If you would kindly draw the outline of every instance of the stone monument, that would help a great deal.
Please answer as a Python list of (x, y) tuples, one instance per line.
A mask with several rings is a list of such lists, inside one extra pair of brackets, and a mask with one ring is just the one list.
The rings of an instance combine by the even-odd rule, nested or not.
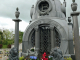
[[(68, 25), (66, 18), (66, 1), (64, 0), (63, 4), (60, 4), (62, 3), (58, 0), (37, 0), (37, 4), (36, 2), (35, 7), (33, 4), (32, 6), (30, 14), (32, 20), (31, 20), (29, 25), (26, 29), (23, 35), (22, 46), (22, 56), (34, 55), (38, 56), (40, 54), (44, 54), (42, 53), (46, 52), (46, 54), (50, 54), (50, 52), (54, 50), (55, 47), (59, 47), (61, 50), (63, 54), (63, 55), (68, 54), (74, 54), (73, 39), (73, 33), (72, 26), (70, 25)], [(35, 48), (34, 52), (30, 51), (30, 47), (31, 49), (32, 47), (36, 47)]]
[[(26, 29), (23, 36), (22, 47), (22, 54), (20, 55), (24, 56), (28, 56), (32, 55), (39, 56), (45, 52), (47, 55), (50, 54), (50, 51), (52, 56), (53, 54), (53, 60), (64, 60), (63, 57), (63, 56), (67, 54), (72, 55), (74, 55), (73, 37), (73, 29), (74, 31), (74, 36), (75, 50), (75, 54), (76, 60), (79, 60), (80, 58), (80, 49), (79, 45), (80, 47), (79, 35), (79, 31), (77, 17), (80, 13), (80, 12), (75, 12), (77, 9), (77, 3), (75, 3), (75, 0), (73, 0), (73, 4), (72, 2), (71, 7), (73, 11), (71, 14), (71, 15), (73, 19), (73, 23), (71, 23), (71, 20), (69, 16), (68, 19), (69, 24), (68, 22), (67, 24), (66, 15), (66, 1), (64, 0), (63, 4), (60, 4), (62, 3), (58, 0), (37, 0), (37, 2), (35, 6), (33, 4), (32, 6), (30, 14), (32, 20), (31, 20), (29, 25)], [(18, 59), (19, 45), (19, 22), (22, 20), (18, 19), (20, 12), (18, 10), (18, 8), (17, 8), (15, 13), (16, 19), (13, 19), (13, 21), (15, 21), (15, 47), (11, 49), (9, 59), (12, 60), (16, 60)], [(35, 48), (34, 52), (30, 51), (30, 47), (31, 49), (32, 47), (36, 47)], [(55, 47), (59, 47), (60, 48), (55, 48)]]
[[(67, 24), (66, 15), (66, 1), (64, 0), (63, 4), (60, 4), (62, 3), (58, 0), (37, 0), (37, 2), (35, 6), (33, 4), (32, 6), (30, 14), (32, 20), (31, 20), (29, 25), (26, 29), (23, 36), (22, 47), (22, 54), (20, 55), (24, 56), (28, 56), (32, 55), (39, 56), (45, 52), (47, 55), (51, 53), (49, 52), (53, 52), (50, 54), (53, 55), (53, 60), (55, 59), (56, 60), (64, 60), (63, 57), (63, 56), (67, 54), (72, 55), (74, 54), (73, 38), (73, 30), (71, 29), (74, 29), (74, 34), (75, 50), (75, 54), (76, 60), (79, 60), (80, 58), (80, 49), (79, 44), (80, 46), (79, 36), (79, 32), (77, 15), (78, 16), (80, 12), (75, 12), (77, 9), (77, 3), (76, 5), (75, 0), (73, 0), (73, 4), (72, 2), (71, 7), (73, 11), (71, 14), (71, 15), (73, 19), (73, 23), (71, 23), (71, 20), (69, 16), (68, 19), (69, 24), (68, 22)], [(18, 11), (19, 9), (17, 8), (15, 13), (16, 19), (13, 19), (13, 21), (15, 21), (15, 47), (11, 49), (10, 53), (10, 57), (9, 58), (10, 60), (14, 59), (13, 60), (17, 59), (16, 60), (18, 59), (19, 45), (19, 22), (22, 20), (18, 19), (20, 12)], [(36, 47), (35, 48), (34, 52), (30, 51), (30, 47), (31, 49), (32, 47)], [(59, 47), (60, 48), (55, 48), (55, 47)]]
[[(21, 13), (17, 10), (19, 10), (17, 6), (15, 14), (16, 19), (13, 19), (13, 20), (15, 23), (15, 35), (14, 44), (14, 48), (11, 49), (10, 53), (9, 60), (19, 60), (19, 22), (22, 20), (18, 19), (20, 14)], [(15, 54), (16, 54), (16, 55), (15, 56)]]

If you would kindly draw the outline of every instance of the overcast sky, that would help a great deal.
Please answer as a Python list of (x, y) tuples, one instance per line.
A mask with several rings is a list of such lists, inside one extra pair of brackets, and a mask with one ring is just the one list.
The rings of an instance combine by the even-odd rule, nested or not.
[[(20, 15), (20, 17), (18, 18), (22, 19), (22, 22), (20, 22), (20, 27), (19, 27), (21, 31), (25, 31), (26, 28), (29, 23), (30, 19), (31, 21), (30, 14), (30, 10), (33, 4), (35, 4), (37, 0), (0, 0), (0, 30), (2, 28), (13, 29), (14, 31), (14, 25), (15, 23), (11, 20), (15, 18), (15, 15), (16, 7), (19, 7)], [(67, 17), (70, 16), (71, 11), (72, 13), (71, 6), (72, 0), (66, 0), (67, 6), (66, 8), (67, 12)], [(76, 0), (76, 2), (78, 5), (78, 10), (76, 11), (80, 11), (80, 0)], [(78, 18), (79, 22), (80, 23), (80, 15), (79, 17), (78, 15), (79, 20)], [(60, 0), (61, 2), (62, 4), (64, 0)], [(80, 25), (79, 23), (79, 27)]]

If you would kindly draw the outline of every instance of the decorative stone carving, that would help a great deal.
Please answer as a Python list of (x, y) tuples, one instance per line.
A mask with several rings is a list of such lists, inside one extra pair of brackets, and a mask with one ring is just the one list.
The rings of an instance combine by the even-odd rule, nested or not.
[(77, 9), (77, 2), (76, 4), (75, 2), (71, 4), (72, 11), (76, 11)]
[(64, 60), (62, 53), (63, 52), (59, 49), (61, 48), (55, 47), (51, 53), (52, 57), (53, 55), (53, 60)]
[(74, 2), (75, 2), (75, 0), (71, 0)]
[(68, 17), (68, 21), (70, 24), (71, 20), (71, 17)]
[(48, 0), (39, 0), (37, 4), (37, 8), (36, 6), (38, 12), (39, 12), (40, 15), (49, 15), (47, 14), (51, 11), (52, 7), (51, 2)]
[(9, 60), (19, 60), (18, 57), (18, 52), (16, 48), (12, 48), (10, 51)]
[(32, 18), (34, 9), (34, 5), (33, 4), (30, 12), (31, 20)]
[(17, 18), (19, 18), (20, 12), (17, 10), (19, 10), (17, 6), (15, 14), (16, 19)]

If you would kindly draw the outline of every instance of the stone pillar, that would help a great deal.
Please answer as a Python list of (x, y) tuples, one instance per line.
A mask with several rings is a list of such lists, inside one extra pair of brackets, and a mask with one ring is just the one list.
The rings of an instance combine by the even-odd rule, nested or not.
[(14, 46), (15, 47), (19, 50), (19, 22), (22, 20), (18, 19), (13, 19), (13, 20), (15, 23), (15, 35)]
[(73, 26), (74, 34), (74, 38), (75, 50), (75, 56), (76, 60), (80, 60), (80, 43), (79, 36), (79, 32), (78, 19), (77, 17), (80, 13), (80, 12), (75, 12), (77, 9), (77, 3), (75, 3), (75, 0), (73, 0), (73, 4), (72, 2), (71, 7), (73, 11), (71, 14), (71, 15), (73, 19)]
[(71, 14), (71, 15), (73, 19), (73, 26), (74, 34), (74, 38), (75, 50), (75, 54), (76, 60), (80, 60), (80, 46), (79, 33), (79, 29), (77, 16), (79, 15), (79, 12), (74, 12), (72, 13)]
[(53, 51), (54, 46), (55, 48), (55, 42), (56, 44), (55, 39), (54, 32), (55, 34), (54, 29), (54, 27), (50, 27), (51, 33), (51, 50)]
[(37, 26), (35, 29), (35, 51), (39, 52), (40, 45), (39, 34), (39, 30)]
[(22, 20), (18, 19), (20, 13), (18, 12), (18, 8), (15, 10), (17, 10), (15, 14), (16, 17), (17, 18), (12, 20), (15, 22), (15, 38), (14, 43), (14, 47), (17, 48), (18, 53), (19, 51), (19, 22)]

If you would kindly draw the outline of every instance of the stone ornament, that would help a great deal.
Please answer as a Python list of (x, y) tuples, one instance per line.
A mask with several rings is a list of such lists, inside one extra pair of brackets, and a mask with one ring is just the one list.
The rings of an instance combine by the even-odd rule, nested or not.
[(75, 3), (75, 0), (73, 0), (73, 3), (71, 5), (72, 11), (76, 11), (77, 9), (77, 3)]
[(46, 15), (51, 11), (52, 7), (51, 2), (48, 0), (39, 0), (39, 1), (36, 6), (38, 6), (36, 8), (40, 15)]
[(53, 60), (64, 60), (62, 52), (59, 47), (56, 47), (52, 50), (54, 51), (50, 51), (52, 52), (49, 54), (53, 56)]
[(33, 4), (30, 12), (31, 20), (32, 18), (34, 9), (34, 5)]
[(71, 20), (71, 17), (68, 17), (68, 21), (70, 24)]
[(17, 10), (19, 10), (17, 6), (15, 14), (16, 19), (17, 18), (19, 18), (20, 12)]
[(18, 52), (16, 48), (12, 48), (10, 51), (9, 60), (18, 60)]
[(75, 2), (75, 0), (71, 0), (74, 2)]

